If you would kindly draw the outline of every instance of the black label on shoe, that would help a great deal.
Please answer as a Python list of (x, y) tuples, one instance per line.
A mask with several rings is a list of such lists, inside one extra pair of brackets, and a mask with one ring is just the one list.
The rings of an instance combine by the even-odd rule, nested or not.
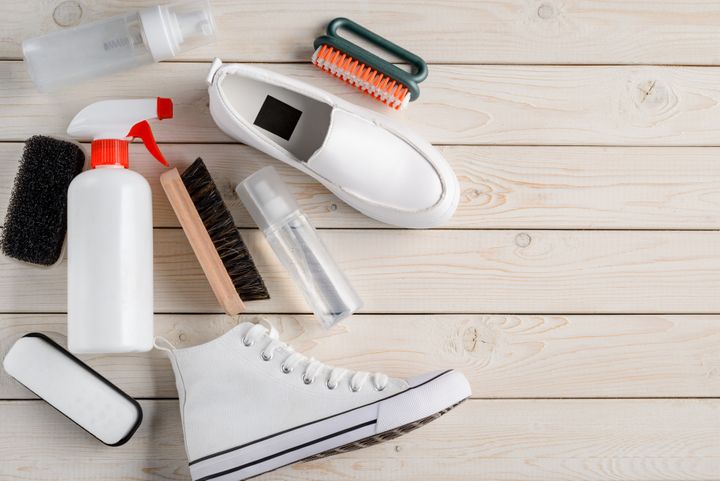
[(302, 113), (301, 111), (269, 95), (268, 94), (254, 122), (254, 124), (284, 139), (289, 141), (296, 127)]

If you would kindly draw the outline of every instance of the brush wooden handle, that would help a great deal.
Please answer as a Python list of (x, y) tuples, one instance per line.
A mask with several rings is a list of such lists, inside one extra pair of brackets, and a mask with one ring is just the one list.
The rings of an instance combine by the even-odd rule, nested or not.
[(227, 314), (236, 315), (244, 311), (245, 307), (201, 219), (177, 169), (173, 168), (160, 176), (160, 182), (209, 283), (218, 301)]

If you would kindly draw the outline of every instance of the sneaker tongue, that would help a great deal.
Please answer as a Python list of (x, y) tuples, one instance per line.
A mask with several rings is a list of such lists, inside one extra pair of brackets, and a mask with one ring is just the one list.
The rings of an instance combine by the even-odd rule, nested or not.
[(255, 325), (255, 323), (251, 322), (243, 322), (239, 324), (234, 328), (243, 333), (245, 333)]
[(254, 322), (249, 321), (240, 323), (235, 329), (244, 334), (246, 334), (249, 330), (258, 325), (264, 326), (266, 335), (273, 339), (278, 339), (279, 335), (278, 331), (274, 328), (270, 322), (266, 320), (261, 318)]
[(278, 332), (270, 322), (264, 319), (262, 319), (257, 323), (259, 324), (266, 328), (266, 331), (267, 335), (273, 339), (277, 339), (279, 338), (279, 334)]

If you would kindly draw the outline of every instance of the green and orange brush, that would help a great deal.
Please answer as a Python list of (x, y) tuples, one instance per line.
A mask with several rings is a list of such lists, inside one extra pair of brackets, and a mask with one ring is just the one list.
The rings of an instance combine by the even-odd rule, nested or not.
[[(315, 52), (312, 57), (312, 62), (324, 71), (341, 79), (394, 109), (401, 110), (407, 107), (408, 103), (417, 99), (420, 93), (418, 84), (428, 76), (428, 68), (423, 59), (347, 18), (336, 18), (328, 24), (327, 34), (317, 38), (314, 43)], [(408, 72), (338, 35), (338, 30), (342, 28), (384, 51), (395, 56), (401, 61), (409, 63), (413, 72)]]

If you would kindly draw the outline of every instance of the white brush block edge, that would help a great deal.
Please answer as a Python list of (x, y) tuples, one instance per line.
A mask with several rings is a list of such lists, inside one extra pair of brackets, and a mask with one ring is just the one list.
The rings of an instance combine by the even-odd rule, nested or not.
[(6, 372), (34, 393), (106, 445), (118, 446), (127, 442), (138, 427), (142, 419), (142, 411), (138, 403), (95, 371), (44, 335), (32, 332), (16, 341), (4, 358), (3, 365)]

